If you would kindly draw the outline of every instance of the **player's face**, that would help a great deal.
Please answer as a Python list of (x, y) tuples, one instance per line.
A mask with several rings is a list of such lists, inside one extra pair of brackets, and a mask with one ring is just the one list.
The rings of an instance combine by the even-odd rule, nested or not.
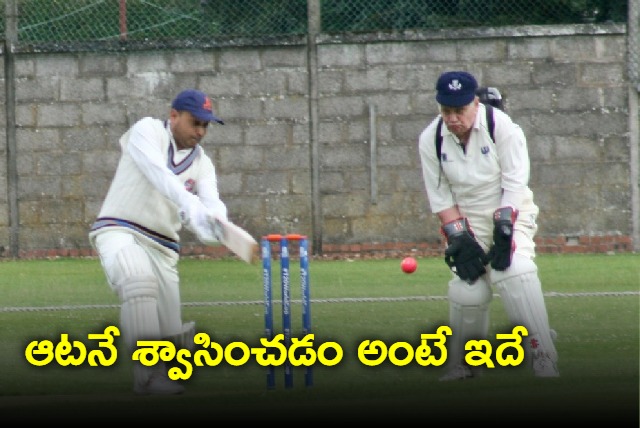
[(184, 111), (177, 111), (172, 108), (170, 116), (172, 133), (178, 149), (190, 149), (200, 142), (207, 132), (209, 122), (202, 121), (193, 116), (191, 113)]
[(440, 110), (443, 120), (449, 131), (460, 138), (469, 133), (475, 121), (479, 102), (477, 96), (470, 104), (460, 107), (450, 107), (441, 105)]

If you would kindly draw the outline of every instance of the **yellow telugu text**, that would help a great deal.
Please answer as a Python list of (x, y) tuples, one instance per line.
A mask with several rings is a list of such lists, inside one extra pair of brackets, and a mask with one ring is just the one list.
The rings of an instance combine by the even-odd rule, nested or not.
[[(176, 349), (174, 342), (161, 340), (137, 341), (138, 348), (133, 352), (132, 359), (146, 366), (154, 366), (161, 361), (177, 363), (167, 373), (172, 380), (186, 380), (192, 376), (194, 366), (217, 366), (224, 362), (233, 366), (243, 366), (253, 357), (260, 366), (280, 366), (288, 362), (293, 366), (311, 366), (317, 363), (327, 366), (334, 366), (342, 361), (344, 354), (342, 347), (337, 342), (325, 342), (314, 348), (314, 334), (307, 334), (302, 339), (292, 338), (288, 347), (285, 343), (284, 334), (278, 334), (273, 339), (260, 338), (261, 347), (251, 347), (243, 342), (235, 341), (224, 346), (214, 341), (205, 333), (197, 333), (194, 338), (194, 349)], [(31, 341), (25, 351), (26, 361), (35, 366), (45, 366), (55, 361), (62, 366), (78, 366), (86, 362), (91, 366), (112, 366), (117, 358), (117, 350), (113, 339), (121, 334), (116, 326), (107, 326), (102, 334), (88, 334), (88, 340), (98, 340), (98, 349), (88, 351), (83, 343), (76, 340), (70, 342), (68, 334), (61, 334), (60, 341), (56, 344), (49, 340)], [(387, 361), (396, 366), (405, 366), (414, 362), (422, 366), (439, 366), (445, 363), (447, 358), (446, 338), (453, 333), (448, 326), (441, 326), (433, 334), (421, 334), (419, 346), (415, 347), (408, 342), (399, 341), (388, 345), (382, 340), (364, 340), (358, 345), (357, 353), (360, 363), (369, 366), (377, 366)], [(515, 326), (510, 334), (497, 334), (495, 339), (503, 341), (494, 352), (490, 340), (471, 340), (465, 343), (466, 354), (465, 359), (468, 365), (494, 368), (497, 364), (501, 366), (518, 366), (524, 359), (524, 351), (521, 338), (529, 333), (524, 326)]]

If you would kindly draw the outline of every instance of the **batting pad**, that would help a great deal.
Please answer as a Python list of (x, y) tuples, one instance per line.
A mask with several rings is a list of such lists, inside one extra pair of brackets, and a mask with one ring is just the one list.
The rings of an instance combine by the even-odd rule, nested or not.
[(479, 279), (472, 285), (458, 278), (449, 281), (448, 297), (449, 301), (449, 325), (452, 330), (452, 334), (449, 340), (447, 361), (452, 365), (463, 363), (464, 353), (464, 345), (469, 340), (487, 338), (489, 327), (489, 304), (492, 299), (491, 287), (483, 279)]
[(545, 352), (553, 361), (557, 361), (558, 355), (553, 341), (543, 294), (535, 263), (530, 259), (514, 253), (514, 259), (510, 268), (504, 272), (492, 271), (492, 277), (495, 281), (496, 288), (503, 302), (506, 314), (513, 325), (521, 325), (526, 327), (529, 334), (526, 340), (529, 345), (529, 350), (533, 352)]
[[(160, 328), (157, 309), (157, 287), (154, 281), (146, 281), (134, 278), (131, 282), (122, 285), (121, 290), (123, 294), (123, 301), (121, 309), (121, 326), (123, 337), (128, 348), (132, 352), (136, 349), (138, 340), (156, 340), (160, 339)], [(138, 362), (134, 362), (134, 381), (136, 385), (146, 385), (152, 373), (152, 368), (144, 366)]]

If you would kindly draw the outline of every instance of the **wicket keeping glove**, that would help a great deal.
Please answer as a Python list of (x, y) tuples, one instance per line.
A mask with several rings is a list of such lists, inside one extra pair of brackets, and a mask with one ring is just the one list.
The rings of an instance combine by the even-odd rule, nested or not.
[(492, 268), (501, 271), (507, 270), (511, 263), (513, 254), (516, 248), (515, 242), (513, 238), (514, 225), (518, 216), (518, 210), (508, 206), (499, 208), (494, 212), (493, 223), (494, 221), (493, 244), (489, 252), (488, 256), (491, 261)]
[(447, 240), (447, 248), (445, 251), (445, 261), (452, 271), (456, 273), (461, 279), (471, 284), (475, 282), (478, 278), (486, 272), (485, 266), (488, 262), (485, 252), (477, 241), (468, 221), (466, 218), (459, 218), (443, 225), (441, 231)]

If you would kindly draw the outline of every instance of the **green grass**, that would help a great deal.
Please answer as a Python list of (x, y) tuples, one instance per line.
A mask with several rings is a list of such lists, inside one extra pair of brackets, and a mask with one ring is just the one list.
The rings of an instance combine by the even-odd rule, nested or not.
[[(106, 325), (118, 325), (118, 300), (108, 287), (97, 259), (0, 261), (0, 411), (10, 420), (27, 421), (98, 417), (109, 420), (198, 420), (214, 422), (226, 420), (379, 421), (387, 419), (428, 423), (452, 418), (456, 421), (579, 421), (638, 422), (640, 255), (541, 255), (537, 259), (552, 327), (558, 331), (561, 378), (535, 379), (526, 366), (486, 369), (483, 377), (469, 381), (440, 383), (441, 367), (417, 365), (367, 367), (357, 359), (357, 346), (364, 339), (420, 343), (420, 333), (432, 333), (448, 320), (446, 289), (450, 273), (441, 258), (420, 258), (417, 272), (411, 275), (401, 273), (400, 260), (310, 261), (311, 311), (315, 344), (336, 340), (344, 350), (344, 359), (335, 367), (314, 366), (314, 387), (304, 387), (302, 369), (294, 369), (295, 388), (284, 390), (282, 368), (276, 368), (277, 390), (266, 391), (266, 370), (253, 362), (237, 368), (224, 363), (216, 367), (195, 367), (185, 395), (174, 397), (136, 397), (132, 395), (130, 362), (121, 357), (112, 367), (64, 367), (54, 364), (38, 368), (27, 363), (24, 353), (29, 341), (49, 339), (57, 344), (62, 333), (88, 344), (87, 334), (102, 332)], [(237, 339), (253, 346), (262, 335), (264, 324), (261, 265), (249, 266), (237, 260), (181, 260), (183, 320), (196, 320), (198, 332), (207, 333), (222, 346)], [(492, 334), (510, 328), (499, 297), (491, 305)], [(278, 262), (273, 262), (275, 328), (280, 322)], [(292, 310), (294, 335), (300, 335), (300, 305), (294, 303)], [(297, 264), (292, 261), (292, 299), (299, 299)]]

